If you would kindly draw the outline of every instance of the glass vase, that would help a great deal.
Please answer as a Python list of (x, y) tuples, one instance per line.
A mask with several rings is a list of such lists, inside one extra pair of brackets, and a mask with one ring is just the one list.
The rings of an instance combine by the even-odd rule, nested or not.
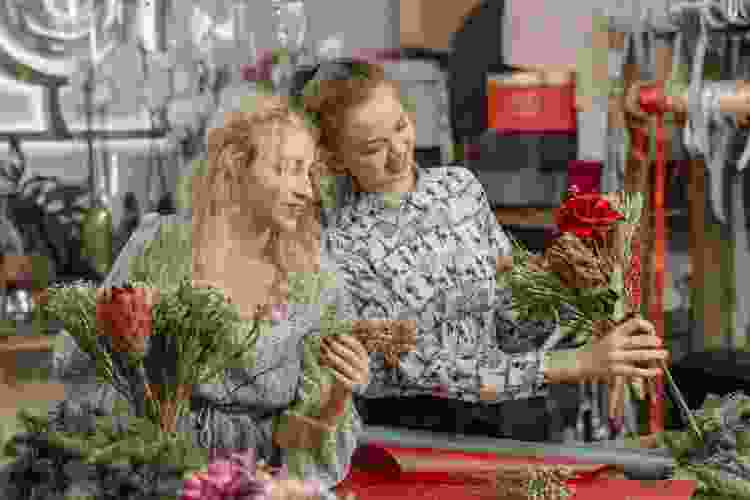
[(89, 259), (97, 273), (103, 278), (109, 273), (113, 263), (113, 222), (111, 201), (106, 192), (105, 178), (94, 160), (89, 166), (91, 181), (91, 200), (89, 208), (84, 216), (81, 227), (81, 248), (83, 256)]

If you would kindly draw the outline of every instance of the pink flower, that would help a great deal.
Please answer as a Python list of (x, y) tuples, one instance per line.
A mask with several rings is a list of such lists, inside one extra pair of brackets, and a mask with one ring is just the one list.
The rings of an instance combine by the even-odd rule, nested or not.
[(207, 472), (200, 472), (195, 474), (190, 478), (184, 481), (181, 500), (265, 500), (269, 497), (272, 487), (271, 482), (255, 479), (254, 474), (240, 463), (229, 459), (218, 459), (209, 464)]
[(288, 315), (288, 304), (277, 304), (272, 306), (272, 311), (271, 316), (273, 321), (283, 321), (287, 319)]

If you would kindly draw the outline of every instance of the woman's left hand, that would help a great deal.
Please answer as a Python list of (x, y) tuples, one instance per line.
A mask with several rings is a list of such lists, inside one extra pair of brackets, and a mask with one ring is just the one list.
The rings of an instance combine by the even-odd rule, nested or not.
[(369, 356), (364, 346), (354, 337), (347, 334), (322, 338), (321, 343), (321, 365), (330, 367), (335, 380), (333, 384), (328, 402), (324, 407), (321, 416), (324, 420), (326, 417), (335, 418), (343, 412), (346, 401), (350, 398), (356, 385), (367, 385), (370, 376), (369, 361)]

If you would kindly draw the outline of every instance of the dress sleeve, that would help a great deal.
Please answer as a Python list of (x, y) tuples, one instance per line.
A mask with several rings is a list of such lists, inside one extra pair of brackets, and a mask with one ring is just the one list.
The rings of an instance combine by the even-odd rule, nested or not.
[[(319, 302), (312, 307), (320, 307), (320, 321), (314, 330), (305, 336), (302, 345), (302, 380), (298, 387), (296, 402), (280, 417), (276, 429), (281, 430), (286, 426), (291, 429), (298, 425), (319, 437), (314, 442), (302, 447), (286, 449), (287, 462), (292, 473), (300, 477), (321, 481), (326, 489), (331, 489), (345, 478), (349, 470), (352, 457), (358, 443), (358, 438), (362, 430), (362, 422), (351, 400), (347, 402), (345, 412), (332, 427), (322, 428), (316, 420), (321, 408), (321, 398), (325, 386), (332, 383), (333, 379), (328, 371), (319, 365), (320, 338), (335, 333), (344, 333), (351, 328), (351, 322), (354, 318), (353, 311), (343, 290), (337, 282), (338, 276), (332, 267), (326, 267), (321, 274)], [(310, 431), (310, 425), (318, 428)]]

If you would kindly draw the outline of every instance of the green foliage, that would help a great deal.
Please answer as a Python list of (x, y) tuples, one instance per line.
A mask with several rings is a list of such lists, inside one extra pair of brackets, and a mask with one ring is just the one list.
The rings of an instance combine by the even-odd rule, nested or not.
[(324, 209), (333, 209), (336, 205), (337, 194), (336, 191), (336, 176), (322, 176), (320, 180), (320, 192), (321, 202)]

